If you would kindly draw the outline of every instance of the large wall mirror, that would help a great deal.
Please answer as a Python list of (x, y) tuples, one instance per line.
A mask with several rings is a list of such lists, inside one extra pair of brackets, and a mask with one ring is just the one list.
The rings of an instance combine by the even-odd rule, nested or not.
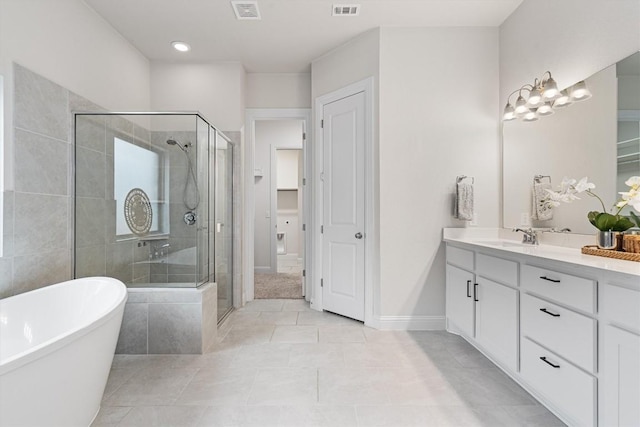
[(618, 199), (618, 192), (628, 190), (623, 182), (631, 176), (640, 175), (640, 51), (589, 77), (585, 81), (592, 94), (590, 99), (572, 105), (533, 122), (513, 121), (503, 123), (503, 227), (511, 228), (529, 225), (542, 228), (569, 228), (573, 233), (592, 234), (595, 230), (586, 217), (588, 211), (601, 209), (599, 201), (586, 195), (570, 204), (563, 204), (553, 210), (553, 217), (545, 221), (531, 221), (533, 180), (536, 175), (548, 176), (555, 190), (564, 177), (579, 179), (585, 176), (596, 185), (595, 193), (602, 197), (608, 208)]

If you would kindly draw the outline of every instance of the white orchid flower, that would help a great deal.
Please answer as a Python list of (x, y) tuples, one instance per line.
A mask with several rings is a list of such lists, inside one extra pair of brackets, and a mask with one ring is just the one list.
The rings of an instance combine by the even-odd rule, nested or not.
[(632, 190), (638, 190), (640, 187), (640, 176), (631, 176), (626, 182), (625, 180), (625, 185), (626, 185), (632, 188)]
[(596, 188), (595, 184), (588, 182), (588, 177), (583, 177), (578, 183), (574, 185), (575, 191), (579, 193), (590, 190)]

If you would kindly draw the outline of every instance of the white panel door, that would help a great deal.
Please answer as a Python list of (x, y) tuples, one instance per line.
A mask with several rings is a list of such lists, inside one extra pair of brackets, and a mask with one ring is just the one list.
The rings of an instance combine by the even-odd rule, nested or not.
[(323, 309), (358, 320), (364, 321), (364, 249), (365, 201), (364, 194), (365, 94), (361, 92), (323, 106), (323, 275)]

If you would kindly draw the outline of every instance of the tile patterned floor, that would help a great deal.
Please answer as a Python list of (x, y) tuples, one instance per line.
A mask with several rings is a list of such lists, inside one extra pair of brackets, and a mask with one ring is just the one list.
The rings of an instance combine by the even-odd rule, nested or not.
[(561, 422), (465, 341), (445, 332), (404, 332), (378, 331), (336, 315), (311, 311), (303, 300), (257, 300), (232, 314), (220, 329), (218, 342), (204, 355), (155, 355), (135, 356), (117, 355), (114, 360), (101, 411), (92, 426), (398, 426), (562, 426)]

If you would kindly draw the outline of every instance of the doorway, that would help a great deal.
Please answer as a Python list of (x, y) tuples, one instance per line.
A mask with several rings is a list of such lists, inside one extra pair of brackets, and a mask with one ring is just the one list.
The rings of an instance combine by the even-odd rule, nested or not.
[(255, 299), (292, 298), (304, 298), (304, 292), (304, 196), (304, 165), (303, 144), (305, 136), (304, 121), (298, 119), (256, 120), (254, 127), (255, 154), (254, 161), (254, 200), (255, 206), (254, 229), (254, 295)]

